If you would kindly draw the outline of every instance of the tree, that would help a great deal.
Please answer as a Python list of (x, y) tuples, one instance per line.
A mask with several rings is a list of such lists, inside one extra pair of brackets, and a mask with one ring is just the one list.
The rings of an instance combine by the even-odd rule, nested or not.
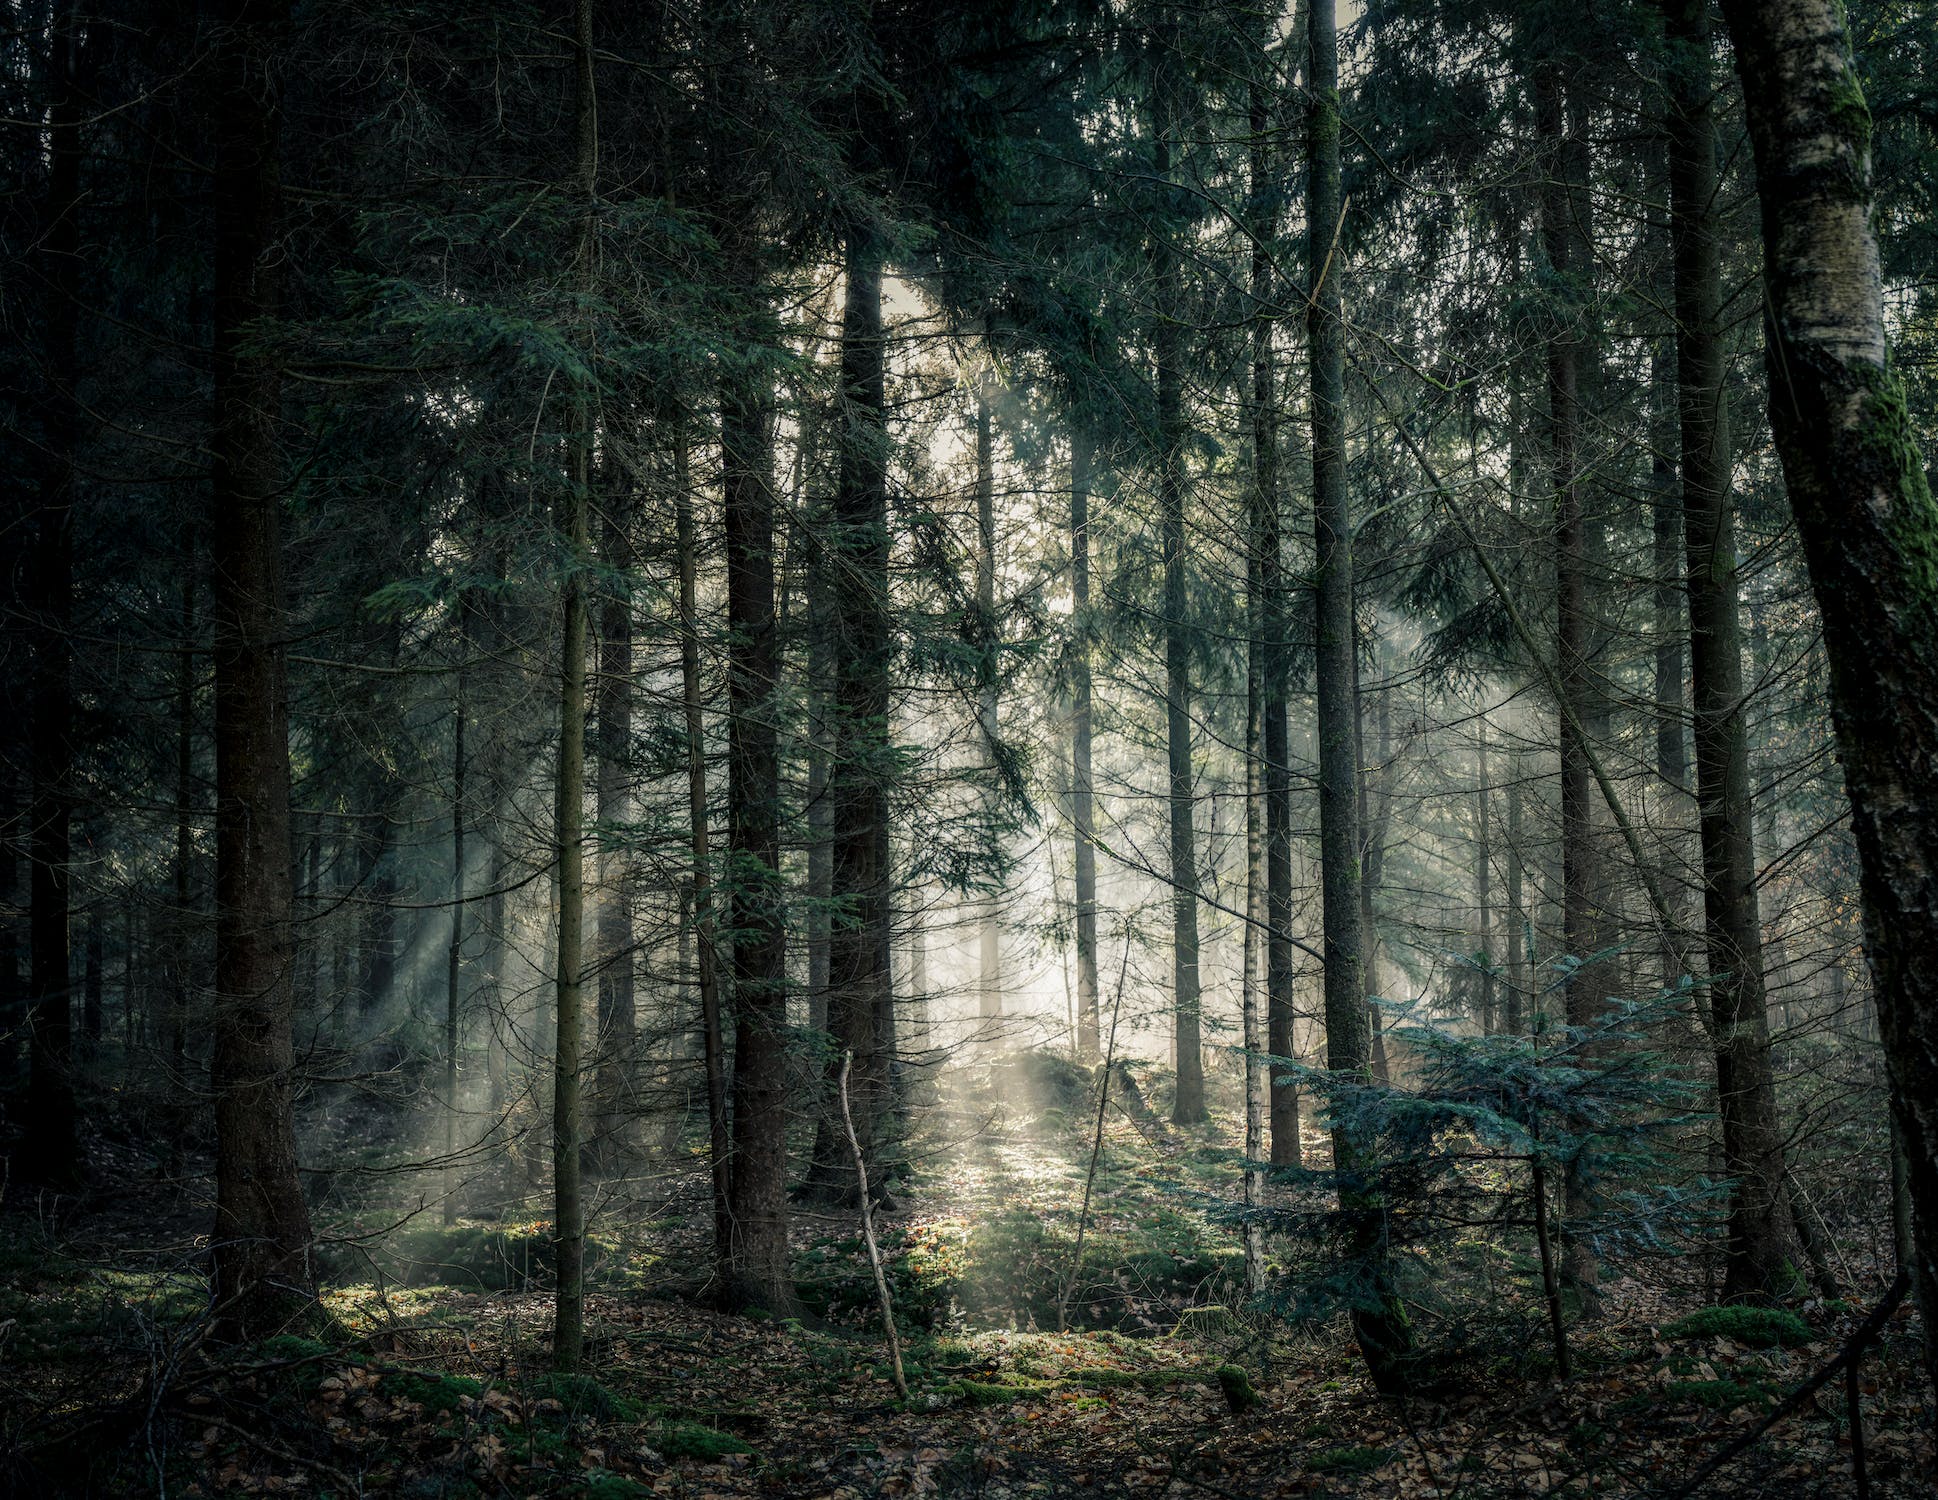
[(1717, 181), (1708, 10), (1705, 0), (1662, 0), (1670, 55), (1668, 128), (1675, 299), (1682, 516), (1686, 535), (1690, 654), (1708, 965), (1708, 1012), (1714, 1043), (1724, 1162), (1735, 1183), (1730, 1202), (1724, 1292), (1727, 1297), (1777, 1296), (1793, 1281), (1793, 1249), (1782, 1211), (1783, 1152), (1770, 1059), (1740, 637), (1731, 473), (1731, 430), (1722, 329), (1722, 293), (1715, 208)]
[[(1370, 1076), (1371, 1044), (1364, 971), (1365, 937), (1361, 923), (1356, 726), (1354, 591), (1351, 500), (1346, 486), (1343, 265), (1338, 246), (1346, 210), (1341, 185), (1337, 36), (1334, 0), (1312, 0), (1308, 14), (1308, 104), (1307, 263), (1311, 286), (1306, 319), (1310, 353), (1313, 509), (1316, 556), (1316, 655), (1327, 1066), (1348, 1077)], [(1387, 1390), (1404, 1388), (1403, 1360), (1410, 1342), (1404, 1315), (1376, 1269), (1372, 1295), (1353, 1308), (1354, 1331), (1376, 1384)], [(1377, 1238), (1382, 1232), (1369, 1184), (1375, 1169), (1370, 1142), (1345, 1122), (1334, 1121), (1333, 1141), (1343, 1206), (1357, 1209), (1361, 1255), (1378, 1265)]]
[(219, 1326), (240, 1339), (278, 1330), (312, 1300), (311, 1225), (298, 1174), (294, 1126), (291, 963), (292, 880), (289, 802), (288, 693), (279, 512), (283, 490), (277, 422), (283, 380), (277, 353), (262, 343), (263, 329), (278, 314), (282, 252), (277, 233), (281, 197), (279, 67), (289, 13), (280, 0), (230, 0), (220, 17), (210, 105), (215, 148), (213, 464), (210, 477), (210, 534), (213, 541), (216, 789), (216, 949), (211, 1084), (215, 1099), (217, 1203), (213, 1236), (214, 1294)]
[[(591, 561), (588, 513), (594, 427), (589, 346), (580, 352), (589, 367), (571, 387), (566, 470), (557, 511), (563, 569), (560, 661), (560, 722), (554, 826), (557, 866), (557, 936), (553, 1119), (554, 1229), (557, 1286), (552, 1358), (556, 1370), (576, 1372), (583, 1354), (584, 1207), (582, 1198), (583, 1104), (583, 1006), (585, 733), (588, 608), (586, 574)], [(598, 127), (591, 0), (576, 0), (574, 42), (574, 192), (581, 221), (572, 266), (582, 296), (592, 292), (598, 216)]]
[(1938, 699), (1938, 506), (1910, 427), (1902, 382), (1890, 364), (1872, 208), (1871, 117), (1851, 57), (1842, 6), (1831, 0), (1724, 0), (1756, 163), (1762, 225), (1770, 418), (1824, 631), (1833, 717), (1862, 868), (1866, 937), (1895, 1118), (1903, 1134), (1917, 1255), (1910, 1274), (1924, 1317), (1927, 1367), (1938, 1383), (1938, 1100), (1928, 1084), (1938, 1063), (1938, 982), (1928, 961), (1938, 942), (1938, 746), (1928, 706)]
[(73, 3), (56, 6), (49, 29), (49, 162), (41, 275), (47, 297), (43, 326), (46, 391), (42, 415), (42, 453), (31, 589), (33, 674), (29, 824), (29, 988), (30, 1078), (25, 1163), (31, 1175), (61, 1183), (72, 1182), (81, 1168), (72, 1074), (71, 871), (75, 754), (71, 682), (73, 527), (81, 407), (74, 391), (79, 295), (81, 121), (77, 71), (81, 26)]
[[(855, 1203), (860, 1172), (853, 1161), (876, 1162), (889, 1123), (893, 1053), (891, 883), (888, 792), (890, 774), (889, 689), (893, 647), (890, 625), (885, 354), (882, 320), (883, 245), (876, 226), (856, 222), (847, 231), (845, 253), (846, 294), (841, 339), (841, 418), (839, 474), (826, 546), (835, 588), (831, 604), (832, 762), (827, 793), (832, 805), (833, 852), (831, 894), (837, 914), (830, 937), (828, 1016), (833, 1045), (828, 1071), (832, 1095), (846, 1087), (844, 1130), (823, 1116), (809, 1185), (836, 1202)], [(985, 918), (985, 956), (993, 923)]]
[[(1150, 248), (1155, 315), (1153, 349), (1156, 407), (1156, 477), (1163, 570), (1163, 612), (1173, 971), (1173, 1007), (1176, 1080), (1173, 1123), (1197, 1123), (1207, 1118), (1201, 1048), (1200, 950), (1191, 673), (1191, 631), (1188, 611), (1185, 456), (1186, 424), (1183, 399), (1183, 333), (1185, 314), (1180, 283), (1180, 226), (1173, 200), (1167, 196), (1162, 201)], [(1172, 187), (1173, 157), (1182, 148), (1182, 31), (1175, 17), (1168, 17), (1152, 30), (1150, 97), (1153, 178), (1162, 190)]]
[[(726, 886), (732, 959), (735, 1042), (732, 1087), (732, 1215), (734, 1243), (730, 1283), (721, 1290), (726, 1305), (759, 1306), (776, 1313), (793, 1302), (787, 1243), (787, 1092), (785, 936), (781, 914), (779, 774), (775, 711), (779, 664), (775, 602), (772, 379), (762, 357), (772, 338), (757, 225), (725, 221), (718, 229), (746, 358), (723, 366), (719, 391), (721, 468), (728, 596), (729, 828)], [(752, 169), (732, 160), (719, 163), (721, 206), (731, 212), (729, 194), (746, 195)], [(750, 65), (741, 61), (719, 85), (743, 102), (753, 86)], [(724, 36), (735, 36), (750, 18), (738, 11), (722, 19)]]

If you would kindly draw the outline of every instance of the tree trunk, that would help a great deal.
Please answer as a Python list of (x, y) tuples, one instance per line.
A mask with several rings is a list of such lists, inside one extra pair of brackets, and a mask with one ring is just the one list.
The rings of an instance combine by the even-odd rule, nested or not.
[[(1291, 1059), (1296, 1051), (1296, 970), (1292, 932), (1293, 910), (1292, 815), (1289, 724), (1290, 664), (1287, 587), (1282, 553), (1278, 403), (1274, 351), (1279, 290), (1273, 262), (1280, 217), (1275, 197), (1280, 176), (1269, 145), (1271, 122), (1263, 51), (1269, 40), (1267, 26), (1255, 43), (1260, 52), (1249, 94), (1249, 185), (1253, 203), (1251, 294), (1254, 313), (1252, 368), (1254, 546), (1258, 563), (1260, 654), (1258, 669), (1263, 760), (1265, 844), (1265, 1048), (1276, 1058)], [(1271, 1163), (1277, 1167), (1302, 1164), (1300, 1094), (1287, 1064), (1275, 1062), (1267, 1067), (1266, 1091)]]
[(679, 567), (682, 696), (688, 790), (689, 835), (692, 864), (692, 912), (708, 1117), (708, 1133), (714, 1232), (714, 1278), (722, 1289), (730, 1285), (734, 1250), (732, 1211), (732, 1144), (729, 1129), (727, 1082), (714, 917), (714, 890), (710, 851), (710, 818), (704, 730), (697, 601), (698, 560), (687, 439), (683, 430), (675, 438), (675, 517)]
[[(26, 992), (20, 976), (20, 929), (14, 915), (20, 909), (18, 888), (19, 836), (25, 829), (11, 754), (0, 762), (0, 861), (0, 1089), (11, 1090), (19, 1070), (22, 1038), (26, 1030)], [(0, 686), (0, 711), (6, 712), (10, 724), (17, 724), (19, 707), (14, 682)]]
[(1476, 720), (1475, 881), (1479, 1022), (1483, 1034), (1493, 1034), (1496, 1021), (1496, 980), (1493, 943), (1493, 861), (1491, 795), (1489, 772), (1489, 726), (1485, 711)]
[[(1566, 304), (1555, 307), (1546, 351), (1551, 473), (1555, 509), (1553, 530), (1557, 632), (1557, 671), (1565, 701), (1559, 705), (1558, 725), (1564, 950), (1577, 964), (1564, 983), (1564, 1018), (1570, 1026), (1592, 1025), (1601, 1010), (1592, 963), (1598, 936), (1593, 810), (1584, 727), (1593, 714), (1586, 525), (1578, 471), (1581, 328), (1573, 301), (1580, 293), (1576, 282), (1593, 274), (1581, 243), (1588, 145), (1564, 125), (1563, 89), (1557, 66), (1547, 62), (1536, 79), (1536, 127), (1547, 168), (1541, 194), (1541, 240), (1549, 274)], [(1564, 1175), (1563, 1272), (1570, 1289), (1590, 1311), (1599, 1272), (1590, 1240), (1575, 1229), (1594, 1207), (1583, 1174), (1571, 1168)]]
[(80, 176), (80, 103), (76, 73), (81, 30), (72, 4), (57, 5), (49, 29), (49, 177), (42, 254), (47, 297), (42, 355), (48, 387), (41, 415), (43, 443), (34, 556), (27, 583), (33, 645), (29, 833), (29, 1096), (20, 1164), (31, 1178), (63, 1184), (77, 1180), (81, 1167), (72, 1074), (72, 985), (70, 945), (71, 835), (74, 765), (71, 688), (72, 532), (80, 410), (72, 385), (77, 354)]
[[(1174, 1043), (1176, 1078), (1173, 1124), (1197, 1123), (1207, 1118), (1201, 1049), (1198, 901), (1192, 737), (1184, 460), (1185, 418), (1183, 410), (1179, 256), (1169, 223), (1159, 222), (1151, 248), (1158, 325), (1153, 332), (1158, 434), (1158, 494), (1163, 565), (1163, 609), (1165, 640), (1167, 753), (1169, 800), (1169, 871), (1172, 890)], [(1154, 175), (1161, 184), (1170, 182), (1173, 149), (1179, 128), (1174, 61), (1163, 58), (1153, 85)]]
[[(781, 1313), (794, 1304), (787, 1239), (787, 1001), (780, 882), (779, 782), (774, 700), (778, 685), (778, 647), (775, 603), (772, 384), (762, 372), (728, 367), (721, 384), (721, 465), (728, 596), (729, 827), (726, 931), (731, 933), (735, 1031), (732, 1091), (731, 1276), (721, 1291), (723, 1304)], [(775, 337), (763, 292), (760, 248), (752, 226), (736, 217), (719, 225), (729, 273), (746, 309), (740, 334), (750, 347), (766, 347)], [(754, 79), (735, 78), (732, 87), (757, 87)]]
[(219, 1329), (238, 1339), (276, 1332), (313, 1299), (310, 1220), (298, 1176), (292, 1105), (290, 764), (279, 507), (283, 480), (276, 429), (282, 375), (274, 354), (255, 347), (256, 331), (279, 307), (280, 110), (275, 73), (288, 13), (283, 4), (232, 0), (223, 18), (214, 81), (214, 459), (211, 476), (216, 776), (216, 952), (211, 1083), (215, 1101), (217, 1199), (213, 1240), (214, 1298)]
[(1717, 179), (1707, 0), (1661, 0), (1670, 44), (1668, 117), (1683, 516), (1686, 531), (1693, 721), (1703, 869), (1707, 967), (1725, 1167), (1731, 1178), (1723, 1295), (1728, 1298), (1776, 1296), (1792, 1283), (1794, 1246), (1783, 1215), (1783, 1150), (1770, 1060), (1738, 611), (1738, 590), (1730, 479), (1732, 458), (1715, 200)]
[[(1261, 983), (1261, 955), (1270, 955), (1261, 744), (1267, 655), (1265, 583), (1267, 549), (1277, 553), (1276, 427), (1272, 385), (1270, 244), (1273, 216), (1263, 207), (1270, 185), (1264, 135), (1268, 122), (1261, 78), (1255, 73), (1250, 85), (1250, 190), (1252, 195), (1254, 250), (1251, 271), (1254, 388), (1250, 411), (1253, 480), (1246, 574), (1245, 828), (1246, 891), (1241, 1002), (1244, 1055), (1244, 1151), (1243, 1202), (1255, 1214), (1265, 1205), (1266, 1181), (1263, 1166), (1267, 1152), (1266, 998)], [(1247, 1218), (1242, 1231), (1246, 1291), (1254, 1296), (1265, 1288), (1263, 1219)], [(1254, 67), (1264, 67), (1262, 39)]]
[(455, 1167), (457, 1136), (459, 1051), (462, 1001), (462, 963), (465, 932), (466, 746), (465, 658), (471, 647), (469, 632), (461, 628), (458, 642), (459, 660), (453, 718), (451, 829), (452, 878), (451, 885), (451, 932), (446, 954), (446, 1001), (444, 1021), (444, 1139), (445, 1173), (441, 1221), (447, 1226), (455, 1222), (457, 1209)]
[[(597, 919), (599, 1115), (593, 1158), (602, 1173), (623, 1165), (639, 1109), (634, 937), (630, 877), (624, 852), (610, 846), (601, 852)], [(632, 763), (633, 655), (632, 605), (626, 576), (633, 565), (631, 529), (631, 485), (616, 474), (606, 496), (601, 551), (611, 583), (601, 609), (598, 682), (597, 819), (606, 840), (630, 818), (629, 784)]]
[(104, 937), (102, 907), (103, 894), (97, 892), (88, 904), (85, 925), (82, 990), (82, 1031), (85, 1055), (90, 1069), (96, 1065), (103, 1031), (103, 967)]
[[(1391, 740), (1390, 695), (1384, 688), (1378, 694), (1376, 710), (1376, 755), (1369, 764), (1364, 747), (1365, 694), (1361, 690), (1356, 651), (1354, 675), (1354, 716), (1355, 758), (1359, 768), (1356, 814), (1360, 840), (1360, 875), (1357, 884), (1362, 945), (1363, 985), (1368, 992), (1367, 1013), (1370, 1064), (1373, 1078), (1383, 1084), (1391, 1082), (1381, 1007), (1376, 1002), (1381, 953), (1381, 937), (1375, 903), (1382, 885), (1390, 808)], [(1373, 660), (1378, 663), (1378, 638), (1372, 640)]]
[(1101, 1041), (1097, 963), (1097, 911), (1094, 789), (1092, 775), (1092, 688), (1090, 658), (1090, 547), (1089, 514), (1092, 450), (1088, 431), (1079, 423), (1071, 431), (1070, 508), (1072, 572), (1072, 818), (1074, 830), (1074, 869), (1077, 981), (1077, 1052), (1081, 1061), (1095, 1062)]
[[(822, 1116), (808, 1186), (822, 1200), (851, 1206), (859, 1200), (854, 1155), (878, 1164), (892, 1114), (892, 942), (888, 829), (890, 620), (885, 349), (881, 309), (882, 245), (872, 229), (857, 224), (848, 230), (841, 358), (842, 401), (839, 475), (828, 542), (832, 571), (842, 582), (831, 601), (833, 755), (828, 794), (833, 818), (832, 898), (841, 915), (830, 936), (828, 1014), (834, 1052), (828, 1067), (829, 1100), (844, 1069), (851, 1124)], [(993, 919), (985, 915), (983, 980), (987, 983)]]
[(1916, 1245), (1913, 1282), (1923, 1314), (1928, 1370), (1938, 1382), (1938, 1092), (1938, 979), (1930, 961), (1938, 943), (1938, 741), (1930, 707), (1938, 698), (1938, 509), (1908, 421), (1902, 384), (1890, 367), (1884, 326), (1878, 250), (1871, 222), (1870, 123), (1837, 0), (1725, 0), (1756, 161), (1765, 251), (1764, 277), (1771, 422), (1823, 626), (1834, 719), (1861, 863), (1868, 946), (1896, 1118), (1904, 1134)]
[[(994, 382), (993, 351), (985, 351), (985, 364), (979, 375), (976, 394), (975, 491), (978, 530), (976, 596), (985, 653), (978, 707), (985, 775), (991, 784), (986, 795), (992, 799), (1000, 795), (993, 784), (997, 776), (999, 732), (999, 630), (995, 601), (996, 543), (991, 395)], [(983, 1041), (995, 1040), (1003, 1010), (1000, 916), (1001, 890), (982, 897), (978, 903), (978, 1010)]]
[[(185, 559), (180, 605), (181, 646), (178, 659), (175, 702), (176, 753), (174, 797), (173, 906), (167, 926), (169, 971), (166, 1037), (170, 1088), (186, 1096), (188, 1015), (193, 967), (195, 924), (191, 910), (193, 842), (191, 820), (194, 784), (195, 592), (195, 558), (192, 538)], [(185, 1132), (186, 1119), (177, 1119), (174, 1126), (178, 1137)]]
[[(557, 889), (553, 1143), (556, 1292), (552, 1363), (561, 1372), (577, 1371), (583, 1356), (584, 1205), (582, 1200), (584, 848), (586, 661), (588, 627), (587, 574), (591, 561), (588, 510), (593, 434), (592, 390), (577, 382), (570, 393), (567, 468), (556, 515), (564, 563), (560, 667), (560, 727), (554, 824)], [(581, 223), (575, 258), (576, 279), (582, 294), (592, 291), (597, 214), (598, 131), (591, 0), (577, 0), (575, 11), (575, 180)]]
[[(1316, 561), (1316, 695), (1319, 760), (1325, 1013), (1328, 1069), (1363, 1079), (1370, 1074), (1370, 1045), (1359, 890), (1358, 759), (1355, 737), (1355, 639), (1351, 504), (1346, 482), (1343, 267), (1339, 241), (1344, 215), (1339, 152), (1338, 59), (1334, 0), (1312, 0), (1308, 14), (1308, 263), (1311, 285), (1306, 324), (1311, 353), (1313, 506)], [(1354, 1331), (1375, 1383), (1383, 1392), (1405, 1389), (1403, 1359), (1411, 1343), (1407, 1320), (1388, 1286), (1379, 1203), (1365, 1182), (1375, 1165), (1371, 1143), (1347, 1126), (1334, 1126), (1334, 1167), (1340, 1175), (1341, 1206), (1358, 1222), (1351, 1251), (1366, 1264), (1370, 1287), (1353, 1312)]]

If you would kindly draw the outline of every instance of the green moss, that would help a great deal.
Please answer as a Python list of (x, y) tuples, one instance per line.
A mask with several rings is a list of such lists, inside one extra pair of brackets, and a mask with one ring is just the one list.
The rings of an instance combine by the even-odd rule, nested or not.
[(1762, 1386), (1721, 1379), (1672, 1382), (1663, 1389), (1663, 1400), (1673, 1402), (1687, 1402), (1725, 1412), (1746, 1404), (1767, 1404), (1769, 1396)]
[(639, 1497), (648, 1497), (653, 1493), (649, 1488), (629, 1478), (603, 1470), (593, 1470), (586, 1474), (565, 1492), (576, 1500), (635, 1500)]
[(1667, 1337), (1678, 1339), (1722, 1337), (1752, 1348), (1794, 1348), (1810, 1343), (1813, 1336), (1808, 1326), (1794, 1312), (1737, 1304), (1700, 1309), (1666, 1326), (1663, 1331)]
[(666, 1457), (716, 1461), (726, 1455), (752, 1453), (752, 1446), (739, 1438), (697, 1422), (677, 1421), (661, 1425), (649, 1438), (650, 1445)]
[(1215, 1374), (1221, 1391), (1231, 1412), (1236, 1415), (1241, 1415), (1255, 1409), (1259, 1404), (1259, 1398), (1249, 1379), (1247, 1372), (1242, 1367), (1227, 1364), (1218, 1368)]
[(1103, 1389), (1122, 1388), (1162, 1388), (1194, 1381), (1204, 1378), (1195, 1372), (1168, 1370), (1130, 1370), (1108, 1367), (1085, 1367), (1069, 1371), (1065, 1378), (1072, 1383)]
[(954, 1396), (966, 1404), (978, 1406), (992, 1406), (1005, 1405), (1039, 1396), (1047, 1387), (1039, 1384), (1019, 1385), (991, 1383), (964, 1379), (955, 1382), (945, 1388), (946, 1393)]
[(1855, 69), (1847, 64), (1829, 81), (1830, 103), (1828, 112), (1831, 123), (1838, 133), (1851, 139), (1856, 150), (1867, 154), (1872, 146), (1873, 119)]
[(1393, 1455), (1391, 1449), (1361, 1446), (1349, 1446), (1331, 1449), (1309, 1458), (1306, 1462), (1308, 1472), (1321, 1475), (1356, 1476), (1370, 1473), (1390, 1460)]
[(559, 1402), (568, 1417), (583, 1417), (604, 1423), (627, 1423), (639, 1421), (644, 1413), (638, 1403), (584, 1374), (552, 1374), (535, 1381), (532, 1388), (536, 1394)]
[(408, 1372), (386, 1374), (382, 1379), (386, 1393), (420, 1404), (426, 1411), (448, 1414), (461, 1410), (465, 1399), (474, 1399), (482, 1395), (483, 1387), (478, 1381), (469, 1377)]

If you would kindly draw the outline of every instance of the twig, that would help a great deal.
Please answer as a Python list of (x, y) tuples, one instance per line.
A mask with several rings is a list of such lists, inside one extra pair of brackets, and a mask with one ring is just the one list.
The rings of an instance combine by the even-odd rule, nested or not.
[(867, 1171), (855, 1128), (849, 1103), (848, 1079), (853, 1056), (852, 1050), (845, 1050), (838, 1079), (838, 1092), (845, 1129), (857, 1170), (862, 1227), (877, 1289), (884, 1332), (890, 1349), (894, 1385), (905, 1402), (909, 1396), (891, 1298), (885, 1277), (874, 1226)]
[(1070, 1268), (1060, 1292), (1058, 1306), (1058, 1332), (1066, 1332), (1068, 1302), (1081, 1270), (1088, 1214), (1100, 1155), (1109, 1096), (1109, 1085), (1114, 1056), (1114, 1044), (1131, 947), (1130, 938), (1127, 932), (1120, 973), (1113, 999), (1111, 1021), (1099, 1084), (1099, 1098), (1091, 1152), (1081, 1203), (1075, 1248)]
[[(1684, 1500), (1700, 1492), (1711, 1477), (1761, 1438), (1772, 1427), (1801, 1408), (1843, 1368), (1854, 1369), (1865, 1348), (1878, 1334), (1909, 1290), (1909, 1274), (1901, 1269), (1888, 1292), (1846, 1343), (1840, 1353), (1802, 1384), (1757, 1426), (1727, 1446), (1691, 1479), (1668, 1493), (1666, 1500)], [(1861, 1441), (1854, 1436), (1854, 1459), (1861, 1465)]]

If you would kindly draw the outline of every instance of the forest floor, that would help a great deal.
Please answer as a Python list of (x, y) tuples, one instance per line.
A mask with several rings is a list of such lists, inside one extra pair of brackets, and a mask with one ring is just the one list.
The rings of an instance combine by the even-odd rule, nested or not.
[[(1614, 1278), (1599, 1318), (1575, 1326), (1573, 1379), (1556, 1380), (1522, 1256), (1463, 1261), (1460, 1286), (1420, 1326), (1447, 1351), (1430, 1399), (1376, 1395), (1341, 1323), (1233, 1310), (1234, 1235), (1210, 1215), (1213, 1188), (1230, 1193), (1230, 1142), (1216, 1129), (1174, 1132), (1144, 1110), (1112, 1114), (1067, 1332), (1055, 1332), (1091, 1143), (1084, 1122), (1061, 1104), (980, 1114), (970, 1099), (881, 1223), (906, 1331), (907, 1402), (893, 1386), (854, 1215), (802, 1215), (796, 1229), (797, 1315), (726, 1317), (697, 1305), (693, 1269), (706, 1263), (703, 1157), (676, 1181), (608, 1185), (598, 1209), (586, 1376), (551, 1376), (542, 1220), (463, 1218), (455, 1225), (325, 1188), (318, 1223), (337, 1239), (328, 1274), (329, 1342), (288, 1334), (242, 1350), (208, 1346), (194, 1240), (205, 1229), (207, 1182), (192, 1170), (168, 1174), (106, 1114), (89, 1141), (95, 1188), (79, 1201), (9, 1191), (0, 1202), (0, 1493), (470, 1497), (500, 1496), (865, 1497), (933, 1496), (1354, 1497), (1667, 1496), (1834, 1354), (1882, 1289), (1875, 1265), (1854, 1264), (1848, 1303), (1799, 1303), (1809, 1341), (1782, 1348), (1676, 1325), (1701, 1305), (1701, 1285)], [(1913, 1316), (1902, 1307), (1863, 1366), (1861, 1383), (1872, 1494), (1930, 1496), (1934, 1456)], [(1697, 1491), (1704, 1496), (1846, 1496), (1856, 1493), (1841, 1380)], [(1243, 1369), (1258, 1405), (1234, 1413), (1218, 1371)]]

